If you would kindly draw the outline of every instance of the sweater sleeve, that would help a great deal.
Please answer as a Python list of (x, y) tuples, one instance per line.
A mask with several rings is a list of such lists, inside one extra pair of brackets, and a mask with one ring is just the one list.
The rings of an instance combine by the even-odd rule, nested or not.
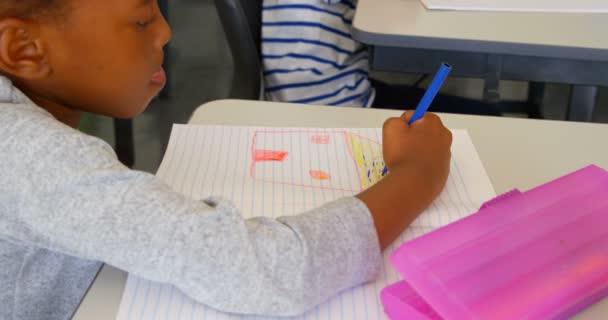
[(171, 283), (197, 301), (224, 312), (280, 316), (287, 316), (300, 314), (342, 290), (374, 279), (381, 266), (381, 254), (372, 218), (366, 206), (354, 197), (343, 198), (302, 214), (274, 219), (264, 218), (243, 219), (239, 211), (230, 201), (221, 199), (192, 200), (174, 192), (154, 175), (127, 169), (119, 163), (110, 147), (102, 141), (67, 128), (50, 129), (45, 121), (16, 124), (28, 127), (28, 137), (4, 140), (3, 147), (11, 154), (21, 154), (1, 162), (0, 192), (4, 194), (0, 214), (0, 236), (6, 240), (40, 247), (75, 256), (104, 262), (150, 280)]

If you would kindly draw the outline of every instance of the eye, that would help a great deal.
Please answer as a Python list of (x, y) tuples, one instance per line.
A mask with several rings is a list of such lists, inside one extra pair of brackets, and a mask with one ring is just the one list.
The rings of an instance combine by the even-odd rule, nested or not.
[(142, 15), (138, 16), (140, 18), (135, 20), (135, 24), (138, 30), (142, 30), (146, 29), (149, 25), (155, 22), (158, 17), (158, 13), (155, 9), (153, 5), (145, 10), (144, 12), (142, 8)]
[(144, 29), (153, 22), (153, 19), (149, 19), (151, 20), (144, 21), (140, 21), (136, 22), (136, 25), (138, 29)]

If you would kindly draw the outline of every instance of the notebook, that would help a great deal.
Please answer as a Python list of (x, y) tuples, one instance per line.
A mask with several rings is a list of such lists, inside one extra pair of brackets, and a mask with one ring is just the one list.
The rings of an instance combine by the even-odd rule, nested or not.
[(479, 11), (507, 11), (530, 12), (551, 12), (574, 13), (608, 13), (608, 2), (604, 0), (420, 0), (427, 9), (442, 10)]
[[(381, 149), (381, 129), (373, 128), (363, 129), (272, 128), (174, 125), (167, 150), (157, 175), (177, 191), (195, 199), (202, 199), (211, 196), (221, 196), (232, 200), (246, 218), (263, 215), (274, 217), (299, 213), (335, 199), (356, 194), (381, 178), (384, 172)], [(385, 253), (383, 271), (376, 281), (343, 292), (299, 317), (292, 319), (366, 319), (386, 319), (379, 297), (382, 288), (401, 279), (388, 262), (388, 254), (405, 242), (439, 227), (460, 219), (477, 210), (483, 202), (496, 196), (493, 188), (467, 132), (463, 130), (453, 130), (453, 138), (451, 172), (445, 189), (438, 199), (417, 219)], [(130, 274), (123, 295), (117, 319), (215, 319), (270, 319), (267, 317), (250, 317), (225, 314), (197, 303), (169, 284), (152, 282)]]

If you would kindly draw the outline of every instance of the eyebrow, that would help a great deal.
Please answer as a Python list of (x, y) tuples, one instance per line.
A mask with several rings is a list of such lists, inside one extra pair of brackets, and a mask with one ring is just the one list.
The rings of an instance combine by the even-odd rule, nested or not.
[(140, 0), (138, 4), (138, 7), (142, 7), (150, 5), (153, 0)]

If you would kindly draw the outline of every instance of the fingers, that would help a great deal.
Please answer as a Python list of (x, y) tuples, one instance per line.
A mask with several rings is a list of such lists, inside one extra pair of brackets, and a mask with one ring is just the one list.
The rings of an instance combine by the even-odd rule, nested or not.
[(407, 110), (402, 114), (400, 118), (405, 121), (408, 122), (410, 122), (409, 121), (413, 115), (414, 114), (414, 110)]
[[(441, 122), (440, 118), (434, 113), (426, 112), (423, 117), (411, 124), (413, 125), (425, 122), (435, 122), (439, 121), (441, 124)], [(416, 112), (413, 110), (407, 110), (402, 114), (400, 118), (408, 123), (414, 114)]]
[(452, 132), (448, 129), (446, 128), (447, 142), (448, 146), (451, 146), (453, 141), (453, 136)]
[(446, 129), (441, 120), (436, 114), (432, 113), (427, 113), (420, 119), (416, 121), (410, 126), (408, 124), (414, 113), (413, 109), (403, 112), (400, 117), (392, 117), (387, 119), (384, 124), (383, 129), (386, 130), (393, 130), (397, 128), (401, 130), (405, 129), (409, 129), (411, 127), (418, 127), (423, 125), (427, 128), (434, 128), (439, 129), (441, 128), (448, 132), (450, 143), (451, 141), (451, 133)]
[(406, 128), (407, 128), (407, 122), (404, 122), (403, 118), (397, 117), (393, 117), (389, 118), (385, 121), (383, 126), (383, 130), (391, 130), (397, 128), (401, 129)]

